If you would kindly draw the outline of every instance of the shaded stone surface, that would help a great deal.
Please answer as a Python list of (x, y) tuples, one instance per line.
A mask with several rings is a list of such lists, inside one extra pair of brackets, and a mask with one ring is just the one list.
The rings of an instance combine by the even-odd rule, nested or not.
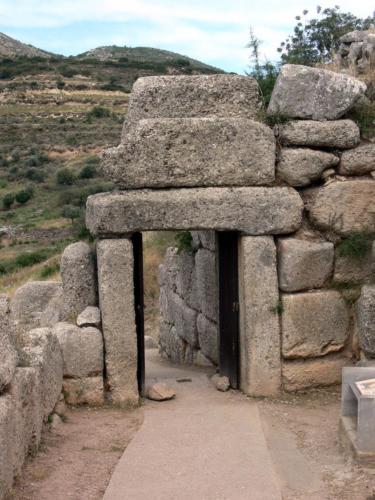
[(360, 346), (368, 358), (375, 358), (375, 285), (367, 285), (362, 288), (360, 297), (356, 305), (356, 323), (359, 342)]
[(311, 67), (287, 64), (282, 66), (273, 90), (267, 114), (281, 114), (293, 118), (320, 120), (334, 120), (346, 114), (364, 94), (367, 86), (362, 82), (348, 75)]
[(159, 337), (160, 353), (173, 360), (178, 363), (185, 363), (186, 361), (185, 357), (186, 355), (187, 344), (182, 338), (177, 335), (175, 327), (173, 325), (169, 324), (164, 321), (160, 321), (160, 333)]
[(133, 268), (133, 245), (129, 239), (121, 239), (113, 240), (105, 239), (98, 242), (97, 249), (100, 309), (102, 316), (102, 326), (105, 349), (105, 361), (108, 386), (112, 402), (120, 406), (130, 406), (138, 404), (137, 370), (137, 340), (135, 322)]
[(359, 146), (352, 150), (344, 151), (341, 157), (341, 161), (339, 166), (338, 173), (342, 175), (362, 175), (370, 172), (375, 170), (375, 144), (371, 143), (366, 143)]
[(371, 249), (362, 256), (353, 257), (340, 255), (339, 249), (336, 250), (335, 255), (334, 280), (337, 283), (352, 283), (359, 284), (367, 283), (365, 284), (375, 283), (375, 242), (373, 242)]
[(343, 367), (353, 365), (350, 359), (337, 355), (331, 355), (320, 358), (301, 361), (284, 361), (282, 366), (283, 384), (284, 390), (291, 392), (314, 387), (327, 386), (341, 383), (341, 373)]
[(2, 393), (12, 380), (16, 369), (17, 355), (13, 339), (11, 337), (12, 332), (9, 317), (9, 299), (7, 295), (1, 293), (0, 298), (0, 394)]
[(169, 76), (156, 76), (139, 78), (133, 86), (127, 114), (127, 120), (124, 127), (124, 132), (128, 131), (130, 124), (143, 118), (213, 117), (240, 117), (252, 119), (256, 119), (261, 103), (258, 84), (255, 79), (244, 76), (215, 74), (217, 75)]
[(324, 170), (336, 166), (340, 161), (338, 157), (332, 154), (306, 148), (281, 148), (280, 157), (277, 167), (277, 173), (279, 177), (290, 185), (296, 187), (301, 187), (306, 186), (315, 180), (319, 179)]
[(76, 316), (82, 312), (88, 306), (97, 306), (97, 290), (95, 265), (93, 252), (88, 244), (84, 242), (78, 242), (72, 244), (65, 248), (61, 260), (61, 275), (63, 284), (64, 296), (64, 300), (71, 315)]
[(211, 381), (212, 381), (214, 385), (219, 391), (224, 392), (228, 391), (230, 387), (230, 382), (227, 376), (221, 376), (218, 374), (216, 374), (211, 377)]
[(103, 370), (103, 341), (101, 331), (92, 326), (80, 328), (74, 325), (60, 321), (53, 329), (53, 333), (58, 337), (63, 357), (63, 373), (64, 377), (81, 378), (100, 374)]
[(278, 265), (279, 285), (282, 291), (290, 292), (322, 287), (331, 275), (333, 270), (334, 252), (334, 245), (328, 242), (303, 240), (295, 238), (280, 238), (278, 241)]
[(345, 302), (340, 293), (333, 290), (326, 290), (307, 293), (291, 294), (282, 295), (283, 312), (281, 317), (282, 327), (282, 353), (285, 358), (304, 358), (317, 357), (342, 349), (347, 338), (348, 334), (349, 319)]
[(260, 237), (242, 236), (240, 240), (239, 257), (239, 279), (240, 299), (242, 306), (240, 310), (240, 373), (241, 389), (247, 394), (253, 396), (271, 396), (279, 393), (281, 382), (280, 335), (279, 317), (274, 311), (279, 302), (279, 296), (276, 263), (276, 248), (272, 237)]
[(197, 251), (195, 258), (197, 287), (197, 299), (201, 312), (211, 320), (216, 322), (218, 319), (218, 288), (216, 272), (216, 261), (215, 254), (208, 250), (202, 248)]
[(118, 147), (106, 150), (102, 155), (101, 167), (106, 177), (111, 179), (124, 189), (179, 187), (271, 185), (275, 177), (275, 138), (271, 129), (262, 123), (240, 118), (178, 118), (174, 119), (154, 119), (142, 120), (134, 125)]
[(100, 194), (91, 196), (87, 199), (86, 224), (93, 235), (123, 235), (127, 233), (147, 230), (198, 229), (238, 230), (253, 234), (285, 234), (297, 230), (301, 224), (303, 203), (299, 195), (293, 188), (279, 187), (251, 187), (247, 188), (212, 188), (168, 190), (142, 190), (126, 192)]
[(81, 405), (86, 404), (90, 406), (100, 406), (104, 404), (104, 391), (103, 376), (98, 376), (96, 377), (92, 377), (75, 379), (69, 378), (64, 378), (63, 383), (63, 388), (67, 404), (68, 403), (74, 405)]
[(375, 180), (351, 180), (344, 182), (334, 182), (321, 188), (316, 189), (312, 203), (309, 208), (309, 214), (311, 222), (319, 228), (326, 230), (331, 230), (341, 235), (346, 236), (356, 232), (366, 231), (367, 232), (375, 232)]
[(218, 365), (218, 329), (217, 324), (211, 321), (203, 315), (199, 313), (197, 320), (197, 325), (199, 344), (201, 350), (204, 356), (211, 360), (214, 364)]
[(357, 125), (351, 120), (325, 121), (321, 122), (309, 120), (300, 120), (296, 121), (290, 121), (284, 124), (276, 125), (275, 132), (281, 143), (285, 145), (296, 146), (325, 147), (343, 149), (352, 148), (360, 143), (360, 131)]

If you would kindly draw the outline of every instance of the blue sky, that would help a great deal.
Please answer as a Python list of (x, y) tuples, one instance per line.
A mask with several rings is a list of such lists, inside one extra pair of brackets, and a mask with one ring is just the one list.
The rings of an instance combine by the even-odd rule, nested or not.
[[(20, 40), (50, 51), (66, 55), (74, 55), (102, 45), (150, 46), (175, 51), (229, 71), (243, 73), (247, 66), (249, 51), (246, 46), (251, 25), (257, 37), (263, 41), (261, 52), (270, 60), (277, 60), (276, 48), (294, 26), (294, 18), (306, 7), (313, 15), (319, 0), (246, 0), (182, 0), (178, 1), (168, 0), (0, 0), (0, 31)], [(338, 3), (342, 9), (363, 17), (371, 14), (375, 7), (373, 0), (361, 0), (355, 3), (349, 0), (321, 3), (322, 7), (329, 7)]]

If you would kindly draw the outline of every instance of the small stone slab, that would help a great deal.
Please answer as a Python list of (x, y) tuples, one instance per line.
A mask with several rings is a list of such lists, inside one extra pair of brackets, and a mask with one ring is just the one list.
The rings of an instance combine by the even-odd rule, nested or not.
[(273, 91), (268, 109), (268, 114), (281, 114), (293, 118), (320, 120), (335, 120), (348, 112), (365, 93), (367, 87), (363, 82), (345, 74), (299, 65), (288, 65), (282, 66)]
[(91, 196), (87, 199), (86, 222), (91, 233), (98, 236), (121, 235), (138, 231), (155, 230), (186, 230), (193, 229), (236, 230), (255, 235), (268, 234), (285, 234), (296, 231), (301, 226), (303, 205), (300, 195), (293, 189), (285, 187), (250, 187), (248, 188), (215, 188), (155, 190), (141, 190), (99, 194)]
[(104, 174), (124, 189), (212, 186), (238, 186), (271, 185), (275, 177), (275, 138), (271, 129), (262, 123), (242, 118), (177, 118), (173, 119), (150, 119), (138, 121), (124, 137), (120, 146), (106, 150), (102, 155), (101, 166)]
[(230, 386), (230, 382), (228, 377), (226, 376), (221, 376), (218, 374), (216, 374), (211, 377), (211, 380), (218, 391), (225, 392), (229, 390)]
[(172, 399), (176, 396), (176, 394), (175, 390), (166, 384), (164, 383), (156, 383), (154, 384), (148, 388), (147, 394), (147, 398), (154, 401), (166, 401)]
[(101, 321), (100, 309), (97, 307), (93, 306), (89, 306), (77, 316), (77, 326), (81, 327), (86, 326), (94, 326), (98, 327), (100, 325)]
[(362, 144), (355, 149), (343, 152), (338, 172), (341, 175), (362, 175), (370, 172), (375, 170), (375, 144), (371, 143), (366, 144)]

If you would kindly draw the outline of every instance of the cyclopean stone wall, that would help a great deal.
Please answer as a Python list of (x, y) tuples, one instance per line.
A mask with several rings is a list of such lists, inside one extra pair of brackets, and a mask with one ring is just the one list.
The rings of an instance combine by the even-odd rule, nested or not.
[(340, 43), (336, 59), (341, 68), (351, 70), (353, 74), (362, 74), (373, 69), (375, 66), (375, 28), (364, 31), (354, 31), (341, 36)]

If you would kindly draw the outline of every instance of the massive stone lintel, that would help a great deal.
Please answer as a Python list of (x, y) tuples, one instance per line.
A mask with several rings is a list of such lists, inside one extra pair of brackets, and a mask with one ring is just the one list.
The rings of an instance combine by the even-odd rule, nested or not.
[(261, 105), (258, 84), (255, 79), (246, 76), (217, 74), (216, 75), (172, 76), (155, 76), (139, 78), (134, 85), (132, 90), (129, 107), (124, 129), (127, 130), (130, 123), (145, 118), (210, 117), (240, 117), (256, 119)]
[(275, 138), (271, 129), (263, 124), (243, 118), (179, 118), (177, 119), (150, 119), (138, 121), (124, 137), (120, 146), (106, 150), (102, 156), (102, 170), (123, 189), (149, 188), (213, 186), (238, 186), (271, 185), (275, 178)]
[(247, 188), (213, 188), (166, 190), (144, 190), (98, 194), (88, 197), (85, 223), (92, 234), (102, 237), (111, 235), (116, 236), (139, 231), (154, 230), (203, 230), (207, 229), (220, 230), (238, 230), (252, 235), (273, 234), (284, 234), (296, 231), (301, 224), (303, 204), (299, 195), (293, 188), (281, 187), (251, 187)]

